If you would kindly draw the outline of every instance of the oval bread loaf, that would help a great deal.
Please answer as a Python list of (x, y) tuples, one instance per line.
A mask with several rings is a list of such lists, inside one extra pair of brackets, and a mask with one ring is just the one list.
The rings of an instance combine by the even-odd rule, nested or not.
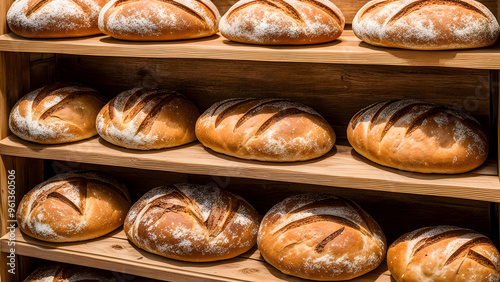
[(99, 16), (99, 27), (102, 32), (117, 39), (139, 41), (148, 41), (171, 40), (188, 39), (204, 37), (214, 35), (218, 30), (218, 23), (220, 16), (218, 9), (210, 0), (110, 0), (102, 10)]
[(257, 213), (249, 203), (239, 197), (212, 186), (191, 184), (176, 184), (174, 185), (157, 187), (148, 192), (135, 203), (128, 214), (124, 226), (124, 230), (129, 240), (142, 249), (166, 257), (179, 260), (197, 262), (203, 262), (221, 260), (232, 258), (245, 252), (255, 245), (259, 222)]
[(371, 216), (351, 201), (326, 194), (303, 194), (290, 197), (274, 206), (265, 216), (259, 229), (258, 242), (259, 250), (266, 261), (284, 273), (302, 278), (323, 281), (334, 281), (351, 279), (362, 275), (376, 268), (383, 261), (387, 247), (385, 237), (381, 229)]
[(473, 0), (372, 0), (363, 6), (358, 12), (353, 20), (352, 27), (356, 36), (367, 43), (378, 46), (422, 50), (435, 50), (458, 49), (484, 47), (494, 44), (500, 33), (500, 27), (494, 15), (482, 4)]
[(347, 135), (350, 144), (358, 153), (374, 162), (386, 166), (403, 170), (426, 173), (443, 173), (450, 174), (467, 172), (481, 165), (486, 159), (488, 155), (488, 144), (486, 136), (477, 120), (468, 114), (457, 110), (425, 102), (413, 100), (393, 100), (374, 104), (358, 112), (351, 120), (348, 126)]
[(102, 108), (97, 117), (96, 122), (97, 131), (102, 138), (113, 144), (127, 148), (143, 150), (158, 149), (177, 146), (189, 143), (196, 140), (195, 131), (195, 124), (199, 114), (198, 110), (195, 105), (177, 92), (157, 89), (153, 90), (141, 88), (135, 88), (130, 90), (123, 92), (111, 100), (107, 105)]
[(262, 44), (271, 45), (288, 45), (311, 44), (333, 41), (339, 37), (344, 29), (345, 19), (341, 11), (330, 0), (242, 0), (233, 5), (222, 18), (219, 27), (222, 35), (231, 40), (244, 43)]
[(90, 171), (76, 171), (57, 175), (38, 185), (28, 192), (21, 200), (17, 213), (17, 221), (22, 232), (30, 236), (44, 241), (55, 242), (72, 242), (93, 239), (104, 235), (114, 230), (123, 224), (130, 205), (130, 198), (126, 187), (118, 181), (102, 173)]
[(7, 21), (10, 28), (17, 35), (30, 38), (53, 38), (78, 37), (99, 34), (98, 21), (99, 12), (108, 0), (16, 0), (10, 8), (7, 14)]
[(49, 264), (45, 264), (40, 266), (23, 281), (26, 282), (108, 282), (117, 281), (117, 278), (110, 272), (99, 269), (89, 268), (81, 266), (58, 263), (53, 262)]
[(500, 281), (500, 254), (489, 238), (473, 230), (450, 226), (434, 226), (419, 229), (404, 235), (394, 242), (389, 248), (387, 256), (388, 267), (395, 280), (399, 282), (438, 281), (443, 282), (495, 282)]
[(92, 137), (97, 134), (95, 127), (95, 121), (98, 113), (105, 104), (105, 98), (94, 89), (73, 83), (56, 83), (38, 89), (29, 93), (21, 98), (15, 105), (10, 113), (9, 124), (9, 128), (14, 134), (23, 139), (43, 144), (57, 144), (77, 141)]
[(336, 139), (334, 131), (324, 118), (309, 107), (289, 100), (277, 99), (235, 98), (216, 103), (201, 115), (196, 124), (196, 136), (203, 145), (217, 152), (241, 158), (265, 161), (284, 162), (300, 161), (312, 159), (322, 156), (332, 149)]

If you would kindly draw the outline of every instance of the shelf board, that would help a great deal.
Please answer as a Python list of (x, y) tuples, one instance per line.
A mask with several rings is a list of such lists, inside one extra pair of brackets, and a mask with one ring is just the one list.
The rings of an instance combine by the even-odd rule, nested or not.
[(28, 39), (17, 36), (12, 33), (0, 35), (0, 50), (12, 52), (57, 53), (78, 55), (132, 57), (210, 59), (291, 62), (379, 65), (422, 66), (431, 66), (482, 69), (500, 69), (500, 43), (492, 47), (486, 48), (451, 51), (415, 51), (399, 49), (375, 47), (360, 41), (354, 34), (352, 30), (346, 29), (338, 40), (324, 44), (301, 46), (263, 46), (237, 43), (229, 41), (219, 34), (204, 39), (162, 42), (133, 42), (116, 40), (107, 36), (97, 36), (68, 39)]
[[(48, 243), (26, 236), (16, 229), (15, 236), (15, 246), (16, 254), (31, 257), (74, 264), (103, 269), (160, 280), (179, 281), (259, 281), (307, 281), (284, 274), (265, 262), (255, 247), (246, 253), (233, 259), (218, 262), (200, 263), (183, 262), (169, 259), (146, 252), (130, 244), (122, 229), (94, 240), (74, 243)], [(391, 277), (384, 261), (377, 269), (356, 279), (349, 281), (356, 282), (391, 282)], [(10, 234), (6, 234), (1, 240), (2, 253), (11, 248), (8, 244)]]
[(129, 150), (112, 145), (97, 137), (74, 143), (58, 145), (43, 145), (25, 141), (12, 135), (0, 141), (0, 154), (21, 157), (58, 160), (151, 170), (167, 171), (182, 173), (258, 179), (360, 189), (459, 198), (493, 202), (500, 202), (500, 184), (497, 173), (496, 163), (492, 160), (487, 161), (482, 167), (468, 173), (456, 175), (426, 174), (407, 172), (380, 166), (360, 156), (351, 147), (337, 144), (333, 150), (321, 158), (305, 162), (287, 163), (274, 163), (243, 160), (215, 153), (205, 148), (197, 142), (171, 149), (144, 151)]

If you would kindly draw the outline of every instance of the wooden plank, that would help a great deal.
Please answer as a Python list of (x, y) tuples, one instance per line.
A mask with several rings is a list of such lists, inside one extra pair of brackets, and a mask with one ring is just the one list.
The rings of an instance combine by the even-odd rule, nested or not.
[(205, 149), (198, 143), (192, 143), (178, 148), (152, 151), (135, 151), (117, 147), (95, 138), (70, 144), (48, 146), (24, 141), (14, 136), (9, 136), (0, 142), (0, 153), (17, 156), (50, 159), (144, 169), (167, 171), (192, 174), (202, 174), (261, 179), (371, 190), (458, 198), (496, 202), (500, 202), (500, 185), (497, 174), (496, 162), (490, 161), (476, 170), (465, 174), (455, 175), (433, 175), (405, 172), (379, 166), (361, 157), (348, 146), (336, 145), (336, 148), (320, 159), (304, 162), (283, 164), (241, 160), (215, 153)]
[[(304, 280), (283, 274), (260, 259), (241, 257), (219, 262), (201, 263), (191, 263), (172, 260), (148, 253), (133, 246), (122, 238), (104, 237), (84, 242), (59, 244), (49, 243), (37, 240), (24, 235), (17, 229), (16, 236), (16, 245), (20, 254), (46, 259), (104, 269), (161, 280), (179, 281), (304, 281)], [(363, 276), (350, 281), (357, 282), (366, 282), (370, 281), (385, 282), (390, 282), (390, 275), (384, 261), (379, 268)], [(1, 243), (3, 247), (6, 243), (5, 236)], [(259, 256), (256, 251), (254, 256)]]
[(218, 35), (207, 38), (187, 41), (157, 42), (130, 42), (120, 41), (104, 36), (95, 36), (76, 39), (48, 39), (32, 40), (19, 37), (12, 34), (0, 35), (0, 50), (20, 52), (57, 53), (65, 54), (127, 57), (176, 58), (188, 58), (211, 59), (264, 61), (327, 63), (345, 64), (382, 65), (422, 66), (432, 66), (483, 69), (500, 69), (500, 44), (488, 48), (448, 51), (416, 51), (375, 47), (362, 42), (354, 36), (352, 30), (345, 30), (339, 40), (329, 43), (307, 46), (260, 46), (231, 42)]

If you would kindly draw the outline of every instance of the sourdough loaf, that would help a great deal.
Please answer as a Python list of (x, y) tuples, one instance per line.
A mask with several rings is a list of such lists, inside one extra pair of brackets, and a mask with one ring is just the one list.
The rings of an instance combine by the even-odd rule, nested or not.
[(111, 272), (97, 269), (74, 265), (65, 264), (52, 262), (52, 263), (45, 264), (40, 266), (23, 281), (26, 282), (109, 282), (118, 281), (116, 277)]

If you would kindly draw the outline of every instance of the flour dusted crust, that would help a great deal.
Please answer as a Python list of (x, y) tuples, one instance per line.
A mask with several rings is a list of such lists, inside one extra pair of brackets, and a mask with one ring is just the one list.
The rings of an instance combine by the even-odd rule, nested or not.
[(196, 140), (195, 131), (195, 124), (199, 114), (198, 110), (194, 104), (178, 93), (171, 91), (155, 89), (134, 88), (130, 90), (123, 92), (111, 100), (107, 105), (102, 108), (97, 117), (96, 122), (97, 131), (102, 138), (113, 144), (127, 148), (143, 150), (158, 149), (182, 145)]
[(357, 37), (370, 44), (378, 46), (422, 50), (434, 50), (457, 49), (485, 47), (494, 44), (500, 33), (500, 27), (494, 15), (482, 4), (473, 0), (374, 0), (369, 2), (359, 10), (354, 19), (352, 25), (353, 30)]
[(148, 41), (171, 40), (188, 39), (204, 37), (214, 35), (218, 30), (218, 23), (220, 16), (219, 12), (215, 5), (209, 0), (110, 0), (102, 10), (99, 16), (99, 28), (104, 33), (118, 39), (140, 41)]
[(148, 192), (133, 205), (128, 214), (124, 226), (125, 232), (130, 241), (139, 247), (153, 253), (170, 258), (185, 261), (201, 262), (221, 260), (232, 258), (245, 252), (255, 245), (259, 222), (257, 213), (251, 205), (241, 198), (232, 194), (211, 186), (191, 184), (177, 184), (173, 185), (157, 187)]
[(259, 229), (258, 242), (259, 250), (266, 261), (284, 273), (302, 278), (323, 281), (334, 281), (351, 279), (362, 275), (376, 268), (383, 261), (387, 247), (385, 237), (380, 227), (367, 213), (354, 203), (348, 200), (326, 194), (303, 194), (290, 197), (274, 206), (265, 216)]
[(489, 238), (473, 230), (452, 226), (435, 226), (422, 228), (406, 234), (390, 245), (387, 256), (387, 261), (390, 272), (397, 282), (435, 281), (446, 282), (495, 282), (500, 281), (500, 254)]
[(118, 181), (100, 172), (88, 171), (76, 171), (57, 175), (38, 185), (28, 192), (21, 200), (17, 213), (17, 221), (22, 232), (32, 237), (49, 242), (72, 242), (93, 239), (109, 233), (122, 225), (130, 205), (130, 198), (126, 187)]
[(382, 165), (403, 170), (427, 173), (443, 173), (450, 174), (467, 172), (481, 165), (486, 159), (488, 155), (488, 144), (486, 136), (477, 120), (468, 114), (457, 110), (425, 102), (414, 100), (392, 100), (374, 104), (358, 112), (351, 120), (347, 129), (347, 136), (351, 145), (357, 152), (370, 160)]
[(98, 112), (105, 104), (105, 98), (94, 89), (73, 83), (56, 83), (38, 89), (27, 94), (20, 99), (15, 105), (11, 111), (9, 119), (9, 128), (14, 134), (23, 139), (43, 144), (55, 144), (72, 142), (89, 138), (97, 134), (95, 127), (95, 120)]
[(97, 23), (100, 9), (105, 5), (108, 0), (16, 0), (10, 8), (7, 14), (7, 21), (11, 30), (18, 35), (30, 38), (53, 38), (78, 37), (92, 35), (100, 33)]
[(269, 99), (237, 98), (221, 101), (211, 106), (198, 120), (196, 126), (196, 136), (203, 145), (217, 152), (241, 158), (265, 161), (284, 162), (300, 161), (312, 159), (322, 156), (332, 149), (336, 139), (335, 133), (327, 121), (312, 109), (299, 103), (283, 99)]
[(72, 265), (53, 262), (40, 266), (23, 281), (26, 282), (91, 282), (108, 282), (117, 281), (116, 278), (111, 272), (98, 269), (84, 267), (82, 266)]
[(330, 0), (242, 0), (233, 5), (222, 18), (219, 27), (222, 35), (231, 40), (246, 43), (273, 45), (288, 45), (311, 44), (333, 41), (341, 35), (345, 24), (345, 19), (341, 11)]

